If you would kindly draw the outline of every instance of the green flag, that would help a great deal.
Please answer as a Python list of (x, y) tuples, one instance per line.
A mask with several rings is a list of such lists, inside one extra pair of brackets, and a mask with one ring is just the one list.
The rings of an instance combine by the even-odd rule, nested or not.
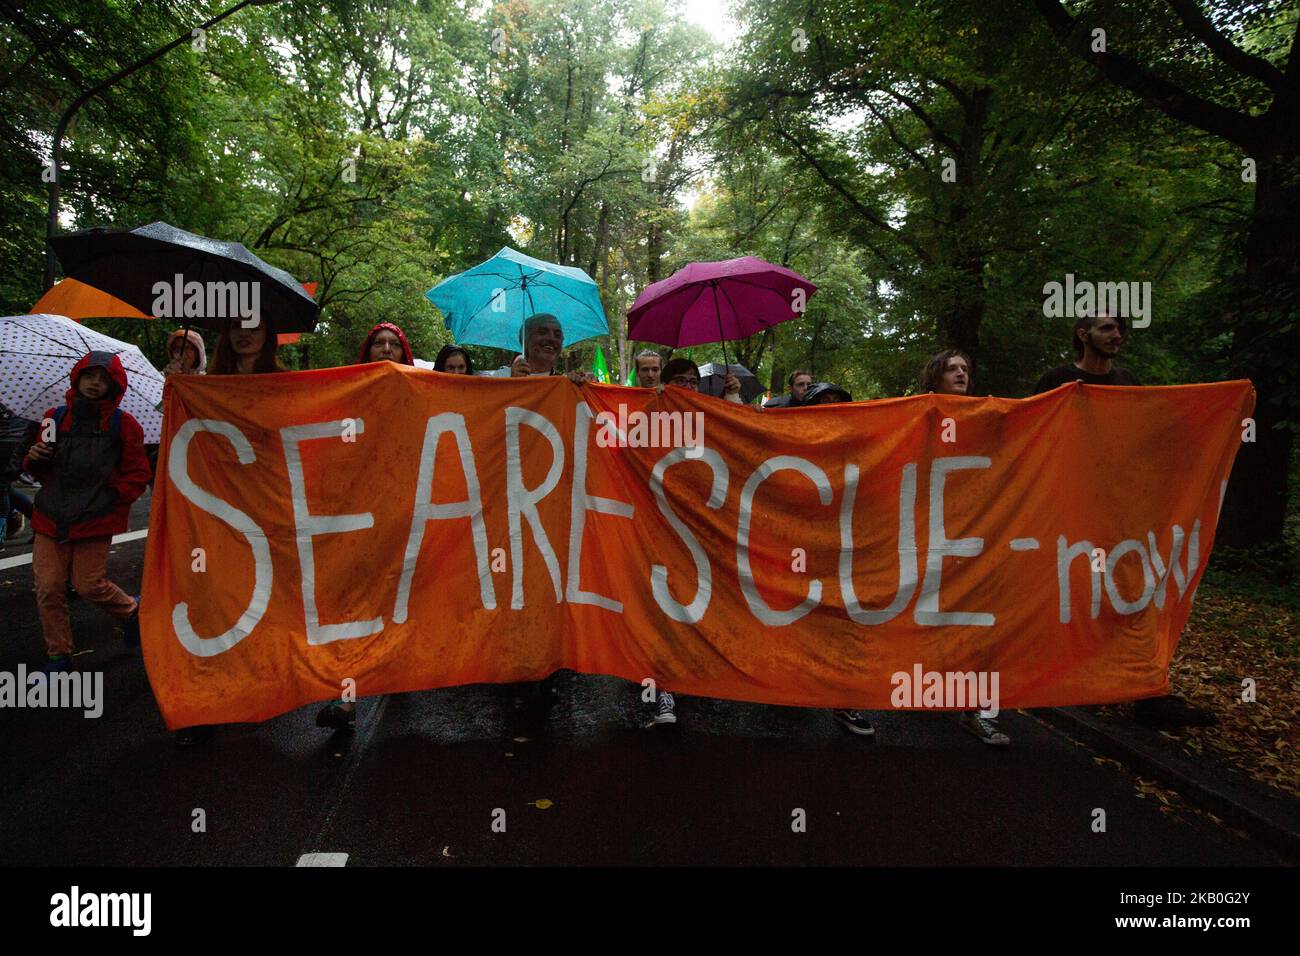
[(603, 353), (603, 349), (597, 345), (592, 371), (598, 381), (606, 384), (610, 384), (610, 376)]
[(635, 369), (629, 371), (623, 384), (626, 386), (634, 386)]

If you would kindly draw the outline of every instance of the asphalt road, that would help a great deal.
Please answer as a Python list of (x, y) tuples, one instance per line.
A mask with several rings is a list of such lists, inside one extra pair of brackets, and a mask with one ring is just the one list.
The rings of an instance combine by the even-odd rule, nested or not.
[[(1135, 776), (1024, 713), (1005, 713), (1000, 722), (1013, 741), (1003, 752), (986, 748), (943, 714), (877, 714), (875, 743), (846, 734), (822, 711), (678, 697), (678, 726), (644, 730), (638, 688), (615, 678), (563, 674), (558, 702), (546, 716), (516, 706), (512, 688), (480, 685), (364, 700), (354, 735), (337, 735), (314, 727), (315, 706), (261, 724), (221, 728), (205, 746), (179, 750), (162, 724), (138, 652), (124, 649), (114, 624), (79, 600), (71, 608), (82, 668), (104, 671), (106, 705), (98, 720), (67, 710), (0, 709), (0, 865), (295, 865), (307, 853), (347, 854), (346, 865), (619, 864), (1118, 865), (1268, 865), (1282, 862), (1269, 849), (1197, 813), (1161, 811), (1159, 801), (1139, 798)], [(29, 564), (2, 566), (26, 549), (10, 546), (0, 557), (0, 670), (40, 666), (43, 656)], [(125, 587), (138, 585), (145, 540), (114, 546), (109, 573)], [(133, 510), (133, 529), (145, 524), (147, 498)], [(1096, 808), (1105, 810), (1106, 832), (1092, 830)], [(800, 809), (807, 824), (801, 833), (792, 826)]]

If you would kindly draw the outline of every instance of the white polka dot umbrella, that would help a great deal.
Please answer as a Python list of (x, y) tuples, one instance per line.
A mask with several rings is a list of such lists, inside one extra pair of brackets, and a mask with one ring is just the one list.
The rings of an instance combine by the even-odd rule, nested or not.
[(74, 365), (91, 350), (116, 353), (127, 373), (128, 386), (119, 407), (134, 417), (142, 427), (146, 444), (159, 443), (161, 434), (162, 414), (160, 408), (164, 379), (137, 347), (94, 331), (62, 316), (37, 314), (0, 317), (0, 402), (12, 415), (37, 422), (47, 409), (66, 403), (66, 392), (70, 386), (69, 375)]

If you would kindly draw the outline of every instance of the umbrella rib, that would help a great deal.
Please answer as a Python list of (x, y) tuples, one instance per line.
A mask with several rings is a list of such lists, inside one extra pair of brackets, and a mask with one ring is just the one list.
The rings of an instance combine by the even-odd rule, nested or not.
[[(76, 347), (69, 344), (43, 332), (38, 329), (34, 329), (22, 324), (20, 320), (12, 323), (30, 334), (43, 338), (62, 347), (70, 349), (74, 349)], [(18, 354), (30, 354), (28, 353), (15, 353)]]
[[(558, 286), (545, 282), (534, 283), (549, 288), (571, 299), (584, 307), (595, 316), (597, 314), (593, 308), (587, 303), (577, 298)], [(604, 317), (602, 313), (601, 317)]]
[[(677, 322), (676, 337), (680, 340), (682, 323), (686, 315), (699, 299), (707, 285), (705, 282), (696, 284), (696, 293), (691, 302), (682, 309), (681, 316)], [(680, 347), (679, 343), (663, 343), (668, 344), (675, 348)], [(629, 328), (629, 336), (633, 336), (633, 330)], [(642, 323), (638, 322), (638, 326)]]
[(21, 351), (14, 349), (0, 349), (0, 355), (26, 356), (29, 357), (47, 357), (59, 359), (65, 359), (75, 357), (69, 354), (39, 353)]
[(781, 293), (777, 290), (761, 284), (734, 277), (729, 277), (726, 281), (730, 281), (769, 292), (778, 296), (784, 299)]

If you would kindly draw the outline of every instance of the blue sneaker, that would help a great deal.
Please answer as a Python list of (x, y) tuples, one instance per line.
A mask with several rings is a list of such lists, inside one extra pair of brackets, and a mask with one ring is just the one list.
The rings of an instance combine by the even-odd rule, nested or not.
[(51, 674), (69, 672), (75, 669), (72, 656), (60, 655), (48, 659), (39, 671), (32, 672), (28, 677), (28, 683), (34, 682), (39, 674), (47, 677)]

